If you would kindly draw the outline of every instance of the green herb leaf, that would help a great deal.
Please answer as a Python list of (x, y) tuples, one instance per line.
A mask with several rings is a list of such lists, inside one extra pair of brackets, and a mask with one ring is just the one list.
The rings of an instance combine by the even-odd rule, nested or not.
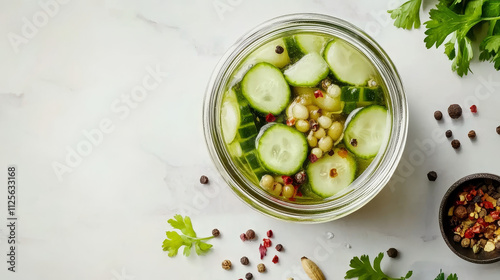
[(203, 238), (197, 238), (194, 230), (192, 226), (191, 219), (187, 215), (184, 219), (181, 215), (175, 215), (173, 219), (169, 219), (168, 222), (173, 228), (181, 231), (184, 235), (181, 235), (175, 231), (166, 231), (167, 238), (163, 242), (162, 246), (164, 251), (168, 251), (168, 256), (173, 257), (177, 255), (180, 247), (185, 246), (183, 250), (183, 254), (188, 258), (191, 254), (191, 249), (194, 243), (196, 254), (201, 255), (207, 253), (213, 246), (203, 241), (213, 238), (214, 236)]
[(441, 269), (440, 272), (436, 278), (433, 280), (445, 280), (444, 275), (444, 274)]
[(480, 46), (481, 53), (480, 58), (480, 60), (493, 62), (496, 70), (500, 70), (500, 35), (493, 35), (495, 36), (490, 36), (484, 39)]
[(458, 280), (458, 278), (456, 274), (450, 274), (447, 278), (447, 280)]
[(423, 0), (409, 0), (403, 4), (398, 8), (393, 10), (389, 10), (388, 13), (390, 13), (392, 19), (395, 19), (394, 25), (399, 28), (407, 29), (409, 30), (413, 28), (419, 28), (421, 24), (420, 19), (420, 8)]
[(361, 280), (404, 280), (410, 278), (412, 274), (412, 271), (409, 271), (404, 277), (398, 278), (392, 278), (386, 275), (381, 269), (380, 263), (384, 255), (383, 253), (379, 253), (377, 257), (374, 260), (373, 268), (367, 255), (363, 255), (359, 258), (355, 256), (350, 262), (350, 267), (353, 268), (346, 272), (345, 279), (359, 278)]

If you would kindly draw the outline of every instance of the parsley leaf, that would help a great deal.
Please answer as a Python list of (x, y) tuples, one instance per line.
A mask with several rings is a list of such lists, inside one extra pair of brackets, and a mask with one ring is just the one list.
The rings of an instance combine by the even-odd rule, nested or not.
[(399, 28), (407, 29), (409, 30), (413, 28), (419, 28), (421, 24), (420, 19), (420, 8), (423, 0), (409, 0), (396, 9), (387, 11), (391, 14), (391, 18), (395, 20), (394, 25)]
[(481, 43), (480, 48), (482, 52), (481, 51), (480, 59), (484, 61), (488, 60), (489, 61), (494, 62), (494, 66), (496, 70), (500, 70), (500, 35), (493, 35), (495, 36), (490, 36), (488, 37)]
[(183, 218), (181, 215), (175, 215), (173, 219), (169, 219), (168, 222), (173, 228), (181, 231), (183, 235), (181, 235), (175, 231), (166, 231), (167, 238), (163, 242), (163, 251), (168, 251), (168, 256), (173, 257), (177, 255), (180, 247), (185, 246), (183, 250), (183, 256), (189, 257), (191, 253), (191, 249), (194, 244), (195, 251), (198, 255), (202, 255), (209, 251), (213, 246), (203, 241), (210, 239), (215, 237), (213, 236), (202, 238), (198, 238), (192, 226), (191, 219), (187, 216)]
[[(437, 277), (433, 280), (445, 280), (445, 275), (444, 274), (441, 270)], [(450, 274), (446, 279), (447, 280), (458, 280), (458, 278), (456, 274)]]
[(350, 279), (354, 278), (374, 280), (404, 280), (410, 278), (412, 274), (412, 271), (409, 271), (404, 277), (398, 278), (392, 278), (386, 275), (381, 269), (380, 264), (384, 254), (380, 252), (374, 260), (373, 268), (367, 255), (363, 255), (359, 258), (355, 256), (350, 262), (350, 266), (352, 269), (346, 272), (345, 279)]
[(458, 280), (458, 278), (456, 274), (450, 274), (447, 278), (447, 280)]

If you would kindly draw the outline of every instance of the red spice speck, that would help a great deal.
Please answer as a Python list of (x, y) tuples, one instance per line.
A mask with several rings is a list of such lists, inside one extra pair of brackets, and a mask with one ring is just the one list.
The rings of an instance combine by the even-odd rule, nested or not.
[(245, 233), (241, 233), (243, 234), (240, 234), (240, 238), (242, 241), (246, 241), (247, 239), (247, 237)]
[(278, 263), (279, 259), (277, 255), (275, 255), (272, 260), (272, 261), (274, 264)]
[(483, 204), (484, 208), (489, 209), (493, 209), (494, 207), (492, 203), (488, 201), (484, 201)]
[(464, 234), (465, 239), (466, 238), (470, 238), (469, 239), (474, 237), (474, 234), (472, 228), (470, 228), (466, 230)]
[(267, 233), (266, 233), (269, 238), (270, 238), (274, 235), (273, 234), (272, 230), (268, 230)]
[(338, 155), (343, 158), (347, 158), (348, 154), (348, 152), (345, 148), (341, 148), (338, 152)]
[(490, 214), (493, 219), (495, 220), (499, 220), (500, 218), (500, 211), (492, 211)]
[(285, 185), (289, 185), (293, 183), (293, 179), (289, 176), (283, 175), (282, 178)]
[(259, 246), (259, 250), (261, 257), (262, 260), (265, 255), (266, 257), (267, 252), (267, 248), (261, 244)]
[(296, 121), (295, 118), (291, 118), (286, 121), (287, 126), (294, 126)]
[(470, 108), (471, 112), (473, 113), (477, 113), (477, 106), (476, 105), (472, 105)]
[(323, 97), (323, 95), (322, 91), (318, 89), (319, 90), (314, 91), (314, 94), (315, 98)]
[(263, 241), (263, 243), (266, 248), (271, 247), (272, 243), (270, 239), (266, 238), (264, 238)]
[(310, 154), (309, 157), (310, 162), (313, 163), (317, 161), (318, 159), (316, 155), (312, 154)]
[(276, 118), (272, 113), (269, 113), (266, 117), (266, 121), (269, 122), (273, 122), (277, 119)]

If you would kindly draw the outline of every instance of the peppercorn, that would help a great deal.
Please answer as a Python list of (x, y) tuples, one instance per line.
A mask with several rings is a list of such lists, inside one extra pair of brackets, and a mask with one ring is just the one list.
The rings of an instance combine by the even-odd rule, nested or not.
[(302, 170), (300, 171), (294, 175), (294, 179), (297, 184), (299, 185), (303, 184), (306, 180), (307, 176), (305, 172)]
[(500, 127), (499, 125), (496, 129), (497, 134), (500, 134)]
[(266, 271), (266, 268), (264, 264), (262, 263), (261, 263), (257, 265), (258, 272), (262, 273)]
[(468, 136), (471, 140), (472, 139), (476, 137), (476, 134), (474, 130), (470, 130), (472, 131), (469, 131)]
[(249, 263), (249, 259), (245, 256), (241, 258), (240, 261), (242, 265), (248, 265)]
[(246, 279), (249, 280), (253, 278), (253, 277), (252, 273), (247, 273), (245, 276)]
[(319, 124), (313, 119), (312, 118), (309, 122), (310, 127), (311, 131), (315, 132), (319, 130)]
[(427, 177), (429, 181), (436, 181), (437, 177), (437, 173), (434, 171), (430, 171), (429, 173), (428, 171)]
[(475, 213), (475, 206), (474, 204), (470, 204), (466, 207), (467, 211), (467, 214), (470, 215), (471, 213)]
[(277, 244), (275, 247), (275, 249), (279, 252), (280, 252), (284, 249), (283, 248), (282, 244)]
[(484, 208), (482, 209), (481, 210), (478, 215), (480, 219), (481, 218), (484, 218), (487, 214), (486, 208), (485, 210)]
[(253, 240), (255, 237), (255, 233), (252, 229), (248, 229), (250, 230), (247, 230), (246, 234), (245, 234), (247, 239), (249, 240)]
[(273, 234), (272, 230), (268, 230), (266, 233), (267, 237), (271, 238), (273, 235)]
[(469, 247), (471, 240), (468, 238), (463, 238), (461, 241), (461, 245), (464, 249), (465, 248)]
[(394, 248), (391, 248), (387, 250), (387, 255), (391, 258), (396, 258), (398, 255), (398, 250)]
[(283, 46), (277, 45), (275, 49), (275, 52), (278, 54), (282, 54), (284, 52), (284, 48), (282, 47)]
[(243, 234), (240, 234), (240, 238), (242, 241), (246, 241), (247, 239), (247, 237), (245, 233), (241, 233)]
[(222, 268), (225, 270), (230, 270), (231, 268), (231, 261), (229, 260), (224, 260), (222, 263)]
[(356, 147), (357, 147), (358, 144), (357, 139), (352, 138), (350, 142), (351, 146)]
[(435, 111), (434, 114), (434, 118), (437, 120), (441, 120), (443, 116), (441, 111)]
[(448, 111), (449, 116), (453, 119), (457, 119), (461, 117), (462, 113), (462, 108), (457, 104), (453, 104), (449, 106)]
[(452, 137), (452, 131), (451, 130), (447, 130), (445, 133), (445, 136), (448, 138)]
[(200, 177), (200, 183), (203, 184), (208, 184), (209, 180), (207, 176), (203, 175)]
[(219, 230), (218, 229), (214, 229), (212, 230), (212, 234), (214, 237), (218, 237), (220, 234)]
[(467, 217), (468, 215), (466, 207), (462, 205), (458, 205), (454, 210), (454, 216), (455, 216), (460, 219), (463, 219)]
[(461, 145), (459, 140), (455, 139), (451, 142), (452, 147), (455, 149), (456, 149), (460, 148), (460, 144)]
[(328, 78), (326, 78), (321, 81), (321, 88), (325, 91), (327, 91), (330, 86), (331, 84), (332, 86), (332, 81)]
[(453, 241), (457, 243), (461, 242), (461, 236), (459, 235), (454, 235), (453, 240), (455, 240)]

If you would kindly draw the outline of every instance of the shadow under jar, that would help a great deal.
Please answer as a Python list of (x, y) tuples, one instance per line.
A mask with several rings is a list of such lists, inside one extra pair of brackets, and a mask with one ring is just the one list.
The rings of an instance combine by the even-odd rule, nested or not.
[[(266, 215), (289, 221), (312, 222), (325, 222), (343, 217), (359, 209), (377, 195), (387, 183), (394, 172), (403, 152), (407, 134), (408, 118), (407, 103), (402, 84), (395, 67), (387, 55), (377, 43), (362, 31), (348, 22), (329, 16), (317, 14), (294, 14), (283, 16), (267, 21), (249, 32), (241, 38), (230, 48), (217, 65), (209, 82), (205, 97), (203, 112), (203, 119), (205, 139), (212, 159), (219, 172), (237, 196), (253, 208)], [(275, 195), (259, 186), (259, 181), (262, 175), (268, 173), (265, 168), (251, 167), (240, 144), (233, 145), (238, 139), (238, 131), (228, 132), (226, 121), (236, 114), (239, 123), (240, 112), (223, 107), (230, 94), (237, 101), (239, 97), (234, 92), (250, 68), (263, 61), (272, 63), (286, 73), (292, 64), (302, 61), (300, 57), (295, 60), (293, 46), (288, 44), (283, 38), (294, 38), (303, 34), (324, 38), (326, 42), (307, 42), (305, 48), (320, 48), (319, 53), (327, 60), (323, 53), (331, 40), (339, 40), (368, 62), (374, 74), (371, 79), (356, 86), (368, 87), (376, 85), (383, 97), (383, 106), (387, 111), (386, 125), (378, 152), (372, 158), (360, 160), (356, 158), (356, 172), (354, 181), (328, 196), (317, 196), (307, 181), (297, 189), (291, 198)], [(267, 115), (252, 111), (256, 118), (255, 123), (265, 124), (267, 120), (289, 125), (288, 105), (280, 114)], [(341, 101), (338, 114), (341, 123), (349, 122), (347, 108), (350, 101)], [(338, 78), (337, 73), (332, 73), (331, 66), (328, 75), (340, 87), (353, 86)], [(286, 52), (290, 61), (277, 59), (271, 54), (263, 53), (270, 48), (277, 53)], [(344, 149), (357, 144), (352, 141), (344, 141), (340, 140), (335, 143), (335, 148)], [(308, 147), (307, 157), (302, 169), (306, 169), (310, 161), (313, 147)], [(290, 86), (290, 104), (295, 100), (297, 87)], [(361, 100), (355, 100), (358, 107), (377, 105)], [(321, 88), (321, 81), (315, 86), (309, 86), (314, 93), (316, 88)], [(257, 143), (264, 129), (258, 125), (261, 134), (257, 136)], [(336, 117), (331, 116), (334, 122)], [(331, 156), (325, 153), (324, 157)]]

